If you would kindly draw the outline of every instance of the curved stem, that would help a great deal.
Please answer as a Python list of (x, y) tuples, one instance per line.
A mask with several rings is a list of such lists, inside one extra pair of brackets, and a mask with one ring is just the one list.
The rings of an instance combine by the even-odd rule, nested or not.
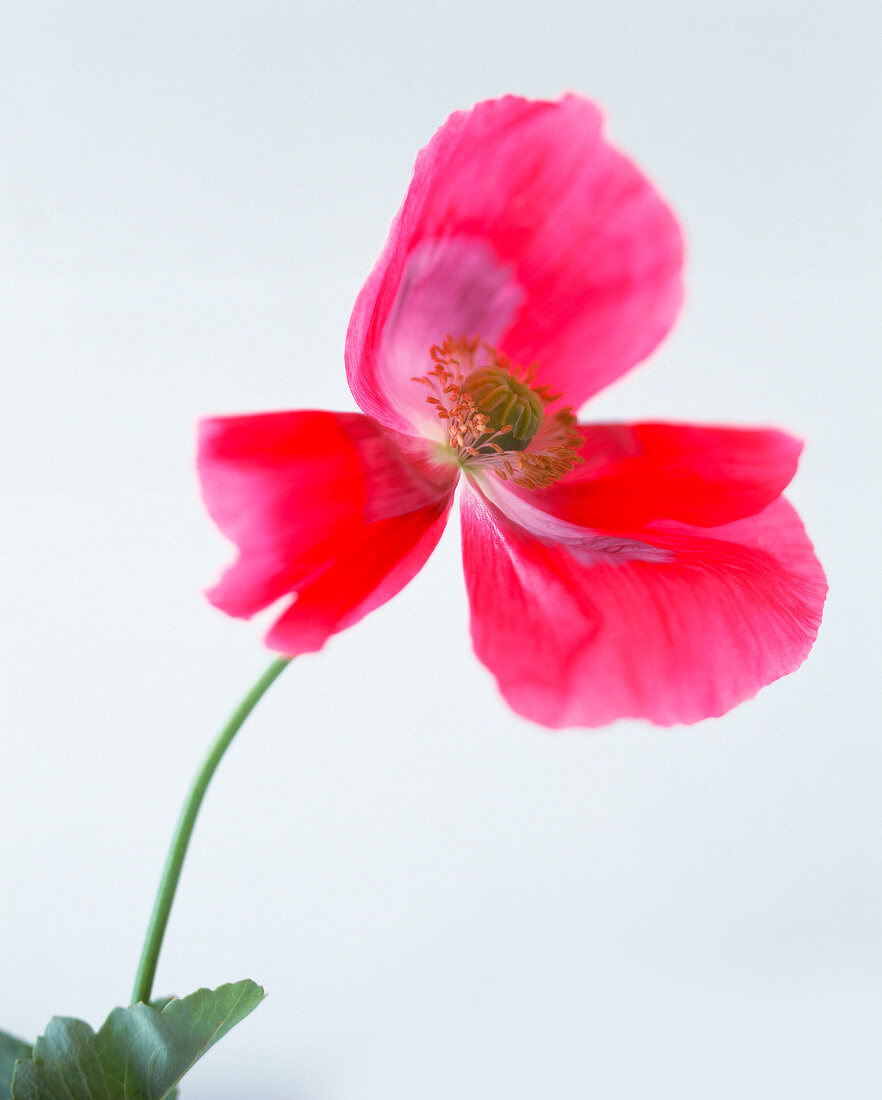
[(238, 731), (258, 702), (293, 658), (281, 657), (273, 661), (244, 698), (216, 739), (193, 783), (184, 805), (172, 839), (147, 931), (135, 981), (132, 1003), (149, 1002), (159, 954), (187, 849), (204, 795), (221, 759)]

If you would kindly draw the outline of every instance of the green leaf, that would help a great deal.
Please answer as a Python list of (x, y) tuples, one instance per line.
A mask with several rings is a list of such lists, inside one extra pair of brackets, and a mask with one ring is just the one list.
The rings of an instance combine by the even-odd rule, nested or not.
[(30, 1045), (4, 1032), (0, 1032), (0, 1100), (9, 1100), (12, 1093), (12, 1080), (16, 1061), (30, 1058), (32, 1049)]
[[(175, 998), (169, 996), (151, 1000), (149, 1005), (160, 1012)], [(179, 1092), (177, 1088), (174, 1088), (168, 1095), (167, 1100), (178, 1100)]]
[(96, 1035), (84, 1021), (61, 1017), (54, 1017), (34, 1047), (30, 1060), (17, 1064), (13, 1080), (12, 1100), (171, 1100), (174, 1086), (205, 1052), (254, 1009), (264, 996), (264, 990), (249, 980), (219, 987), (213, 991), (203, 989), (181, 1000), (171, 999), (161, 1010), (145, 1004), (114, 1009)]

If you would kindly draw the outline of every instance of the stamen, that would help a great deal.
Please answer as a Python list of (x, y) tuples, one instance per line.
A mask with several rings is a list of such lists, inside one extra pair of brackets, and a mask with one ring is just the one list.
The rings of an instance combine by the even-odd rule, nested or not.
[(547, 407), (561, 398), (546, 385), (534, 385), (538, 364), (525, 369), (511, 364), (507, 358), (477, 338), (448, 338), (430, 350), (433, 366), (426, 375), (412, 379), (428, 386), (432, 391), (426, 399), (441, 420), (446, 423), (450, 445), (465, 470), (493, 472), (500, 478), (532, 490), (550, 485), (583, 460), (578, 452), (583, 440), (576, 428), (576, 420), (569, 406), (550, 413)]

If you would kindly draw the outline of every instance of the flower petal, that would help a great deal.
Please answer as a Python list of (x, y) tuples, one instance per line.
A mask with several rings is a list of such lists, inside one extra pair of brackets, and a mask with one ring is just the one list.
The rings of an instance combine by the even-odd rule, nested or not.
[(351, 626), (398, 593), (422, 568), (442, 534), (452, 498), (393, 519), (375, 522), (362, 530), (360, 538), (352, 544), (323, 571), (307, 582), (298, 592), (296, 600), (268, 633), (266, 640), (268, 647), (289, 654), (319, 651), (331, 635)]
[[(426, 369), (420, 360), (404, 368), (388, 350), (387, 328), (408, 314), (407, 329), (434, 342), (446, 335), (480, 336), (523, 365), (539, 362), (539, 380), (563, 391), (568, 402), (576, 406), (645, 357), (670, 329), (681, 302), (682, 239), (674, 214), (639, 170), (603, 138), (601, 112), (589, 101), (570, 94), (555, 102), (533, 102), (513, 97), (489, 101), (452, 115), (418, 156), (410, 186), (383, 253), (356, 302), (347, 339), (346, 360), (350, 386), (361, 407), (391, 427), (404, 430), (407, 414), (400, 406), (406, 380)], [(431, 285), (445, 307), (430, 317), (432, 295), (413, 295), (414, 274)], [(459, 268), (448, 259), (458, 249), (469, 257)], [(429, 346), (414, 349), (427, 358)]]
[[(313, 605), (323, 592), (327, 605), (324, 621), (338, 623), (328, 634), (349, 625), (394, 594), (414, 575), (440, 535), (455, 481), (454, 471), (431, 465), (421, 443), (394, 435), (361, 414), (297, 411), (205, 420), (200, 426), (198, 465), (206, 507), (219, 527), (239, 548), (238, 559), (207, 594), (212, 603), (231, 615), (247, 618), (288, 594), (310, 592)], [(350, 574), (337, 591), (325, 590), (322, 579), (336, 576), (342, 562)], [(356, 602), (347, 612), (339, 606), (346, 593)]]
[(585, 441), (580, 453), (584, 461), (551, 487), (528, 494), (531, 504), (579, 526), (610, 530), (638, 527), (657, 519), (668, 518), (703, 527), (714, 527), (755, 514), (779, 497), (794, 475), (803, 442), (785, 432), (774, 429), (747, 429), (671, 423), (641, 423), (633, 424), (595, 424), (579, 426)]
[(663, 726), (721, 715), (768, 683), (794, 670), (807, 655), (818, 629), (827, 584), (795, 510), (781, 497), (757, 515), (718, 528), (701, 530), (670, 522), (638, 535), (656, 548), (654, 556), (614, 539), (606, 553), (601, 542), (555, 544), (527, 533), (471, 491), (463, 498), (463, 558), (472, 614), (472, 635), (477, 655), (492, 670), (507, 701), (517, 712), (548, 727), (599, 726), (621, 717), (646, 718)]
[(511, 322), (523, 296), (509, 268), (500, 263), (486, 243), (476, 240), (459, 238), (428, 241), (416, 246), (404, 259), (396, 294), (385, 316), (366, 319), (362, 303), (385, 273), (378, 266), (359, 296), (349, 326), (346, 345), (350, 387), (362, 409), (393, 429), (443, 440), (447, 436), (435, 412), (425, 404), (426, 390), (413, 380), (432, 368), (431, 347), (441, 344), (449, 333), (480, 333), (487, 342), (497, 341)]

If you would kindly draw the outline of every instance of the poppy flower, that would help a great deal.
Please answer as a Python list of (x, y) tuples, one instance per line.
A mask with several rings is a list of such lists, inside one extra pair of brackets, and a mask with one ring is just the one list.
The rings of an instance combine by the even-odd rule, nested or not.
[(362, 412), (295, 411), (207, 419), (201, 426), (198, 462), (204, 497), (213, 520), (238, 547), (238, 558), (207, 595), (218, 608), (244, 619), (290, 596), (266, 640), (270, 648), (290, 656), (314, 650), (399, 592), (424, 564), (442, 533), (458, 485), (461, 489), (463, 560), (475, 650), (513, 709), (546, 727), (599, 726), (619, 717), (641, 717), (665, 725), (719, 715), (802, 663), (817, 633), (826, 585), (800, 519), (780, 494), (794, 475), (801, 443), (783, 431), (664, 423), (580, 424), (572, 411), (647, 356), (669, 331), (682, 301), (682, 239), (676, 217), (641, 171), (605, 139), (598, 107), (569, 94), (554, 103), (504, 97), (452, 115), (417, 157), (413, 178), (382, 254), (355, 303), (344, 349), (349, 386)]

